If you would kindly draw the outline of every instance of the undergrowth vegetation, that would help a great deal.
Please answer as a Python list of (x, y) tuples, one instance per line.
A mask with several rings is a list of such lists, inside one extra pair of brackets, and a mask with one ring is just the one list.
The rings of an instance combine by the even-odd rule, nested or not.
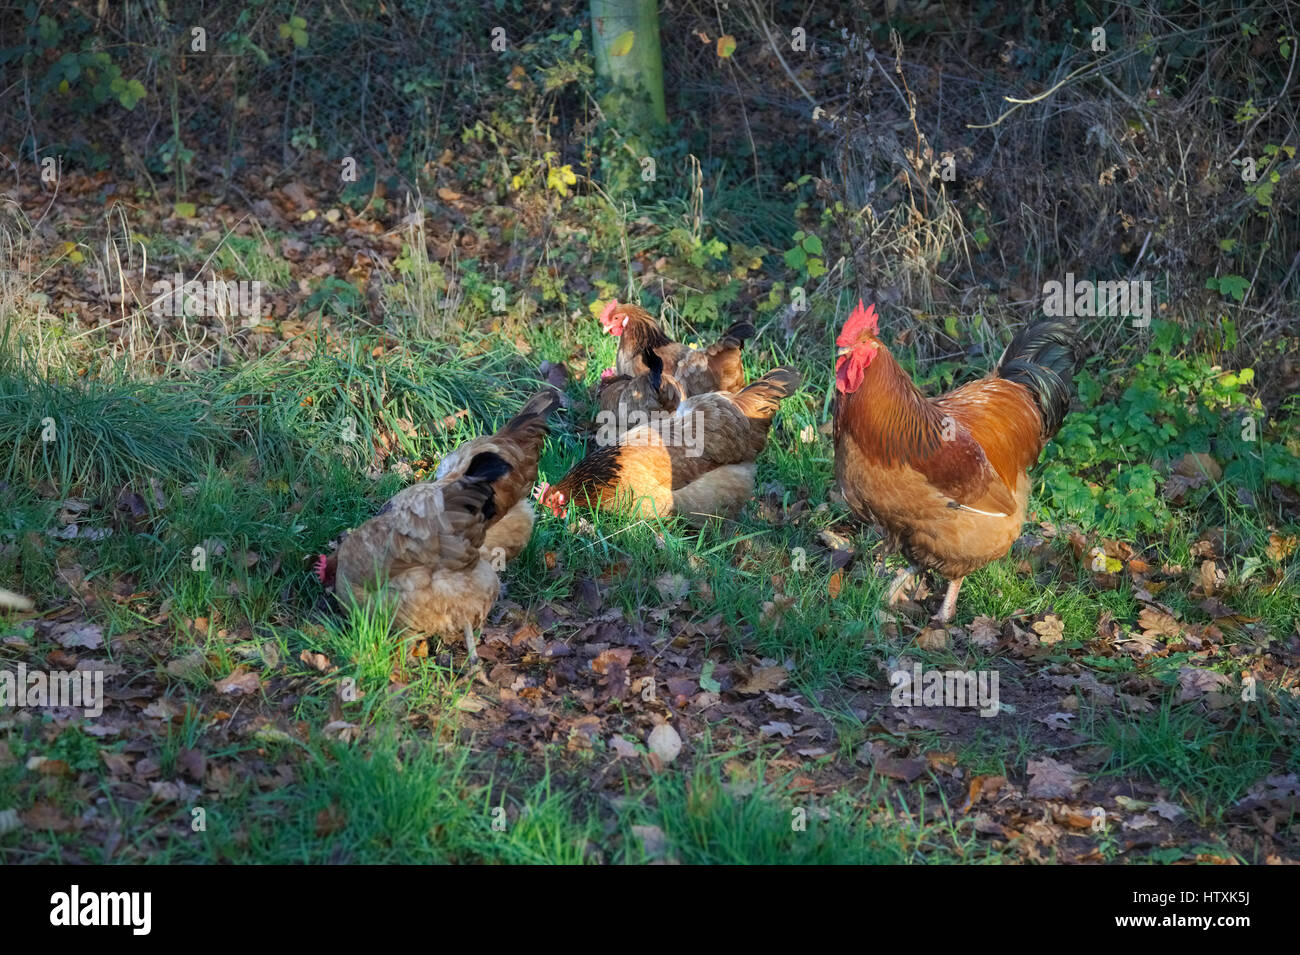
[[(0, 586), (35, 599), (36, 612), (0, 612), (0, 661), (55, 668), (97, 666), (113, 675), (108, 717), (0, 711), (0, 796), (1, 857), (7, 861), (282, 862), (638, 862), (1256, 861), (1295, 856), (1296, 680), (1300, 458), (1295, 288), (1294, 28), (1272, 4), (1118, 4), (1104, 22), (1113, 47), (1094, 57), (1086, 8), (897, 11), (888, 23), (741, 2), (726, 16), (738, 60), (716, 56), (717, 12), (689, 2), (662, 13), (675, 123), (663, 134), (619, 128), (604, 112), (580, 9), (510, 2), (426, 17), (427, 5), (403, 0), (327, 9), (272, 0), (208, 31), (232, 55), (224, 68), (158, 69), (181, 56), (174, 29), (147, 8), (110, 14), (158, 43), (110, 43), (81, 10), (4, 9), (21, 44), (0, 52), (0, 84), (22, 83), (27, 126), (2, 129), (22, 175), (4, 202), (0, 250)], [(594, 316), (615, 296), (659, 313), (677, 340), (705, 342), (741, 316), (759, 327), (743, 358), (749, 376), (789, 362), (804, 375), (758, 463), (757, 495), (738, 521), (697, 528), (599, 513), (539, 519), (530, 545), (511, 567), (484, 645), (493, 689), (474, 686), (454, 655), (399, 634), (383, 611), (336, 613), (309, 572), (311, 561), (465, 439), (494, 429), (546, 381), (566, 392), (539, 470), (554, 481), (584, 454), (599, 376), (616, 351)], [(952, 640), (938, 646), (884, 598), (898, 559), (850, 516), (833, 484), (833, 335), (859, 296), (879, 303), (884, 340), (928, 395), (983, 375), (1065, 271), (1154, 281), (1160, 306), (1144, 328), (1119, 317), (1082, 318), (1074, 404), (1034, 475), (1029, 524), (1011, 556), (970, 576)], [(996, 670), (1003, 680), (999, 717), (901, 718), (889, 703), (890, 673), (911, 666)], [(161, 315), (153, 280), (175, 275), (265, 284), (261, 320), (203, 312)], [(646, 734), (667, 719), (691, 728), (682, 761), (664, 769), (647, 754)], [(1072, 823), (1070, 799), (1137, 821), (1145, 841)], [(777, 59), (765, 37), (806, 27), (810, 60)], [(1044, 759), (1078, 766), (1065, 789), (1037, 789)], [(40, 185), (40, 159), (62, 156), (59, 196)], [(512, 39), (500, 56), (480, 42), (501, 21)], [(357, 179), (339, 183), (344, 158), (362, 158)]]

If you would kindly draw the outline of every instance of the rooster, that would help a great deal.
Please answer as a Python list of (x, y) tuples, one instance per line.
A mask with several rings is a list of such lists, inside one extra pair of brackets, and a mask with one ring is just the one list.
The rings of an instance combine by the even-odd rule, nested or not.
[(697, 525), (712, 516), (733, 516), (753, 496), (755, 459), (766, 445), (770, 423), (782, 400), (795, 393), (801, 378), (793, 368), (778, 367), (734, 394), (714, 392), (694, 396), (682, 402), (671, 416), (628, 431), (618, 444), (602, 446), (589, 454), (555, 485), (541, 484), (537, 493), (541, 504), (562, 518), (572, 503), (616, 508), (640, 516), (679, 514)]
[(331, 563), (322, 557), (318, 569), (324, 583), (332, 570), (335, 593), (344, 601), (364, 606), (376, 601), (393, 603), (395, 622), (414, 631), (445, 638), (463, 634), (471, 666), (478, 661), (473, 631), (483, 626), (501, 586), (492, 562), (481, 551), (490, 524), (496, 516), (496, 483), (513, 472), (510, 463), (491, 451), (474, 455), (460, 475), (444, 481), (417, 483), (396, 494), (373, 519), (345, 535)]
[(1021, 330), (1006, 349), (993, 374), (931, 400), (922, 394), (879, 339), (875, 307), (864, 308), (860, 300), (836, 341), (834, 434), (836, 479), (850, 507), (859, 517), (880, 523), (888, 543), (915, 564), (939, 572), (950, 581), (936, 621), (946, 624), (953, 616), (964, 576), (1006, 555), (1025, 521), (1030, 482), (1027, 473), (1047, 441), (1055, 435), (1070, 404), (1074, 357), (1070, 324), (1057, 320), (1041, 321)]
[(689, 396), (716, 391), (738, 392), (746, 383), (741, 360), (742, 343), (756, 334), (754, 326), (747, 322), (738, 322), (732, 325), (718, 342), (704, 349), (697, 349), (671, 340), (647, 311), (633, 304), (619, 304), (615, 299), (606, 306), (599, 317), (603, 330), (619, 338), (615, 369), (616, 374), (635, 378), (649, 371), (643, 356), (647, 349), (653, 350), (662, 360), (664, 372), (674, 378)]

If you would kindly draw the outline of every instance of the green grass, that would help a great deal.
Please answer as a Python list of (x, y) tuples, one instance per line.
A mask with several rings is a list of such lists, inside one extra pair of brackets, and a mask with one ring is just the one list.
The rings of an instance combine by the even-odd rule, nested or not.
[[(495, 428), (537, 388), (540, 361), (566, 364), (573, 407), (558, 415), (541, 459), (541, 479), (555, 481), (584, 453), (593, 387), (618, 345), (553, 277), (499, 278), (490, 257), (445, 268), (414, 251), (386, 288), (385, 330), (359, 315), (363, 296), (346, 282), (317, 282), (299, 312), (315, 334), (256, 357), (149, 378), (123, 365), (56, 366), (46, 375), (15, 335), (0, 342), (0, 580), (52, 607), (75, 608), (104, 628), (104, 656), (181, 708), (173, 719), (141, 720), (127, 736), (98, 738), (39, 716), (0, 728), (0, 809), (52, 805), (70, 820), (92, 813), (133, 838), (114, 845), (68, 832), (0, 833), (3, 861), (640, 863), (663, 857), (689, 863), (1015, 862), (1018, 849), (989, 841), (951, 801), (978, 774), (1023, 778), (1029, 759), (1087, 757), (1094, 780), (1139, 780), (1163, 788), (1211, 832), (1261, 776), (1296, 769), (1293, 707), (1277, 692), (1256, 709), (1213, 713), (1198, 703), (1175, 704), (1181, 668), (1206, 665), (1229, 675), (1293, 632), (1300, 593), (1295, 560), (1268, 557), (1270, 535), (1300, 531), (1266, 492), (1272, 481), (1289, 487), (1282, 459), (1297, 439), (1287, 405), (1254, 447), (1232, 442), (1239, 412), (1255, 407), (1247, 376), (1228, 376), (1167, 333), (1134, 371), (1093, 365), (1081, 374), (1078, 407), (1037, 473), (1032, 509), (1059, 532), (1027, 575), (1018, 551), (966, 579), (957, 618), (1058, 615), (1066, 638), (1030, 662), (956, 642), (941, 650), (917, 650), (912, 623), (882, 619), (878, 538), (833, 501), (833, 448), (827, 434), (831, 299), (814, 303), (821, 333), (783, 337), (770, 319), (744, 353), (750, 376), (789, 362), (804, 374), (804, 391), (785, 403), (758, 465), (756, 501), (737, 520), (704, 527), (573, 509), (566, 521), (542, 513), (528, 547), (504, 575), (513, 626), (557, 607), (574, 609), (588, 580), (603, 581), (603, 607), (642, 627), (656, 653), (676, 653), (680, 624), (696, 626), (689, 651), (717, 665), (752, 657), (790, 665), (787, 687), (833, 729), (821, 755), (795, 760), (741, 719), (713, 723), (678, 765), (653, 773), (635, 759), (611, 765), (607, 737), (572, 751), (559, 734), (530, 744), (466, 738), (458, 718), (475, 688), (438, 648), (412, 661), (383, 609), (325, 614), (307, 562), (464, 439)], [(952, 732), (940, 726), (897, 728), (877, 692), (888, 660), (947, 667), (996, 666), (1008, 691), (1035, 692), (1042, 672), (1084, 672), (1114, 687), (1142, 686), (1157, 706), (1145, 715), (1106, 710), (1082, 693), (1068, 746), (1023, 713)], [(1131, 578), (1104, 590), (1078, 562), (1067, 539), (1071, 521), (1090, 538), (1129, 542), (1153, 568), (1177, 565), (1157, 598), (1187, 622), (1209, 620), (1187, 578), (1208, 529), (1229, 528), (1222, 599), (1256, 628), (1224, 639), (1248, 659), (1221, 653), (1208, 662), (1186, 649), (1148, 660), (1093, 647), (1103, 612), (1132, 631), (1142, 606)], [(622, 268), (621, 235), (632, 251), (669, 255), (694, 284), (665, 298), (676, 335), (706, 342), (741, 312), (727, 256), (711, 258), (681, 226), (687, 198), (619, 212), (593, 196), (573, 201), (611, 268)], [(864, 768), (854, 757), (870, 741), (907, 749), (912, 758), (951, 751), (962, 774), (903, 785)], [(229, 773), (219, 794), (202, 792), (207, 829), (192, 828), (193, 800), (151, 799), (147, 783), (177, 779), (192, 748)], [(217, 266), (244, 278), (281, 284), (290, 275), (270, 239), (231, 236), (216, 250)], [(1165, 462), (1212, 447), (1230, 469), (1176, 505), (1161, 496)], [(3, 662), (47, 660), (59, 648), (29, 623), (0, 617)], [(141, 793), (106, 773), (102, 752), (158, 764)], [(834, 596), (825, 530), (848, 536), (857, 556)], [(260, 693), (225, 700), (211, 686), (240, 666), (260, 676)], [(733, 225), (727, 240), (774, 239), (771, 202), (758, 223)], [(249, 710), (265, 721), (243, 735), (217, 730), (219, 713)], [(55, 538), (68, 499), (84, 502), (76, 538)], [(948, 362), (917, 370), (921, 386), (938, 391), (938, 376), (972, 372)], [(561, 719), (586, 713), (581, 699), (559, 692), (553, 708)], [(451, 283), (463, 294), (457, 310), (427, 312)], [(30, 772), (26, 761), (39, 756), (68, 763), (68, 773)], [(679, 574), (690, 586), (680, 600), (663, 595), (659, 582)], [(831, 795), (806, 796), (804, 776), (834, 780)], [(628, 297), (614, 272), (603, 273), (596, 288)], [(546, 249), (566, 269), (581, 264), (570, 247)], [(187, 259), (199, 253), (169, 239), (155, 248)], [(499, 280), (511, 306), (498, 314), (488, 298)], [(42, 418), (54, 420), (54, 441), (42, 441)], [(632, 719), (614, 732), (644, 739)]]
[(1113, 714), (1097, 714), (1089, 734), (1111, 751), (1102, 773), (1114, 777), (1143, 776), (1169, 788), (1172, 794), (1207, 823), (1221, 823), (1226, 808), (1243, 796), (1249, 787), (1278, 766), (1293, 773), (1297, 767), (1297, 751), (1286, 724), (1295, 717), (1294, 703), (1289, 706), (1290, 717), (1280, 719), (1266, 708), (1251, 708), (1227, 713), (1221, 721), (1209, 722), (1193, 708), (1167, 702), (1154, 712), (1142, 715), (1126, 714), (1122, 721)]

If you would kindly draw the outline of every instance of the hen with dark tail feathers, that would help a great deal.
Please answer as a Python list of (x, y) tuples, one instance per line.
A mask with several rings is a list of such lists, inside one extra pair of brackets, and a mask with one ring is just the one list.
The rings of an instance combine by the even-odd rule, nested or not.
[(670, 339), (651, 315), (639, 306), (613, 301), (605, 308), (600, 317), (603, 330), (619, 339), (615, 368), (616, 374), (636, 378), (650, 370), (644, 356), (647, 350), (653, 351), (663, 362), (663, 372), (679, 383), (686, 397), (717, 391), (737, 392), (746, 385), (741, 356), (744, 342), (756, 334), (755, 326), (747, 322), (737, 322), (727, 329), (720, 340), (705, 348), (694, 348)]

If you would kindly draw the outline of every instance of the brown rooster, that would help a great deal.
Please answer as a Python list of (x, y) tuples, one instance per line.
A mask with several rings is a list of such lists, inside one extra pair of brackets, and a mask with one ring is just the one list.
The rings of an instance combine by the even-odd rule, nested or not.
[(875, 307), (864, 308), (860, 300), (837, 338), (834, 426), (836, 479), (849, 505), (859, 517), (880, 523), (892, 548), (901, 550), (914, 564), (937, 571), (950, 580), (937, 620), (946, 623), (952, 618), (963, 577), (1008, 553), (1024, 522), (1030, 485), (1027, 473), (1068, 412), (1074, 357), (1069, 324), (1058, 320), (1041, 321), (1018, 332), (992, 374), (931, 400), (922, 394), (879, 339)]
[(670, 340), (651, 315), (639, 306), (612, 301), (602, 312), (600, 321), (605, 331), (619, 338), (615, 369), (616, 374), (635, 378), (649, 371), (642, 355), (650, 348), (662, 359), (664, 373), (675, 378), (688, 396), (717, 391), (737, 392), (746, 384), (741, 359), (742, 343), (757, 332), (749, 322), (737, 322), (726, 331), (721, 340), (704, 349), (696, 349)]
[(678, 514), (697, 524), (713, 516), (732, 516), (753, 496), (755, 459), (765, 446), (771, 421), (782, 400), (796, 392), (801, 377), (792, 369), (781, 366), (733, 394), (715, 391), (683, 400), (671, 417), (627, 431), (619, 444), (597, 447), (554, 486), (542, 485), (538, 490), (539, 500), (557, 516), (564, 516), (570, 503), (617, 508), (642, 517)]
[(496, 515), (495, 484), (512, 471), (510, 464), (493, 452), (475, 454), (461, 475), (439, 482), (425, 482), (410, 486), (394, 496), (374, 518), (344, 536), (332, 561), (322, 558), (317, 570), (326, 584), (331, 570), (335, 592), (342, 600), (364, 606), (378, 600), (393, 603), (395, 621), (411, 630), (444, 638), (463, 634), (471, 664), (478, 659), (473, 631), (482, 627), (501, 587), (493, 564), (481, 552), (487, 530)]

